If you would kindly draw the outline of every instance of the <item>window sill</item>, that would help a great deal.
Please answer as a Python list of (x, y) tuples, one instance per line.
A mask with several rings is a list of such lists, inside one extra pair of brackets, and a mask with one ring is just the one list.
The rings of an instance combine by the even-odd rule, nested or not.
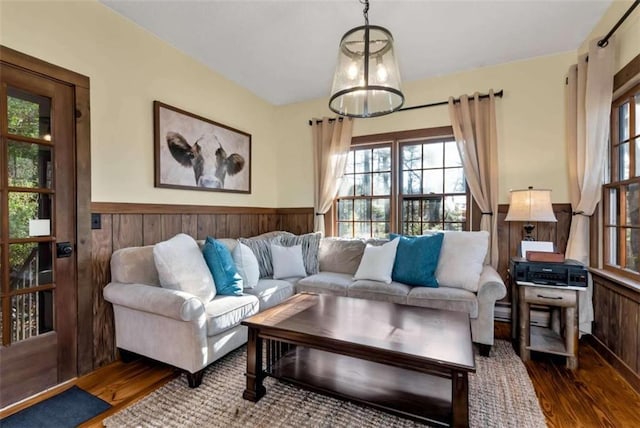
[(589, 271), (599, 276), (614, 282), (619, 285), (631, 290), (639, 294), (640, 294), (640, 283), (631, 279), (607, 270), (594, 268), (589, 268)]

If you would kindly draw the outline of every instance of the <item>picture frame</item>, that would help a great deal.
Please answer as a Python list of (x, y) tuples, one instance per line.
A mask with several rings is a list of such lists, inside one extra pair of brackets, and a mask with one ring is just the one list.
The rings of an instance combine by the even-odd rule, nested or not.
[(207, 191), (243, 193), (251, 194), (251, 134), (233, 128), (158, 101), (154, 101), (154, 145), (155, 187)]

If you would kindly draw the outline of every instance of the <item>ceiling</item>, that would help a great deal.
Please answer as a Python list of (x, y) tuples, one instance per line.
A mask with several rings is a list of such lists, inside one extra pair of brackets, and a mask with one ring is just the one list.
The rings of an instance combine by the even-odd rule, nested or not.
[[(336, 63), (339, 41), (347, 30), (364, 24), (361, 4), (356, 0), (234, 0), (172, 0), (99, 0), (104, 4), (190, 56), (272, 104), (281, 105), (328, 96)], [(498, 1), (370, 0), (369, 24), (384, 26), (393, 33), (402, 79), (406, 82), (480, 67), (573, 50), (577, 49), (610, 5), (612, 0), (506, 0)]]

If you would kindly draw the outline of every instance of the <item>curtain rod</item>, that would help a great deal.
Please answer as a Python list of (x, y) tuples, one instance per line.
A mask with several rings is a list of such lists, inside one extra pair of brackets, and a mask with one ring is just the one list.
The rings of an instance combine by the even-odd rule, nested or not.
[[(402, 108), (398, 110), (398, 112), (411, 110), (432, 107), (436, 106), (447, 105), (449, 101), (442, 101), (438, 102), (420, 105)], [(494, 96), (500, 98), (503, 96), (503, 91), (502, 89), (494, 93)], [(485, 99), (489, 97), (489, 94), (480, 94), (478, 99)], [(455, 98), (453, 103), (460, 102), (460, 98)], [(322, 120), (316, 120), (316, 124), (322, 123)], [(330, 118), (329, 122), (335, 121), (335, 118)], [(308, 122), (311, 126), (314, 121), (310, 120)], [(339, 120), (343, 120), (340, 117)]]
[(626, 19), (640, 3), (640, 0), (636, 0), (623, 15), (612, 28), (605, 36), (604, 38), (598, 41), (597, 45), (602, 48), (607, 46), (609, 39)]

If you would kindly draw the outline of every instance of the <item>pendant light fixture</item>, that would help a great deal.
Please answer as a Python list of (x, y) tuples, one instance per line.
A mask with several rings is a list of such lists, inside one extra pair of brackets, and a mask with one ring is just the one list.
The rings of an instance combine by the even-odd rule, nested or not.
[(342, 37), (339, 48), (338, 61), (332, 87), (329, 108), (339, 115), (364, 118), (380, 116), (391, 113), (401, 108), (404, 102), (404, 96), (400, 89), (401, 79), (393, 48), (393, 37), (387, 29), (379, 26), (369, 25), (368, 15), (369, 5), (369, 0), (359, 0), (364, 6), (365, 25), (354, 28), (349, 31)]

